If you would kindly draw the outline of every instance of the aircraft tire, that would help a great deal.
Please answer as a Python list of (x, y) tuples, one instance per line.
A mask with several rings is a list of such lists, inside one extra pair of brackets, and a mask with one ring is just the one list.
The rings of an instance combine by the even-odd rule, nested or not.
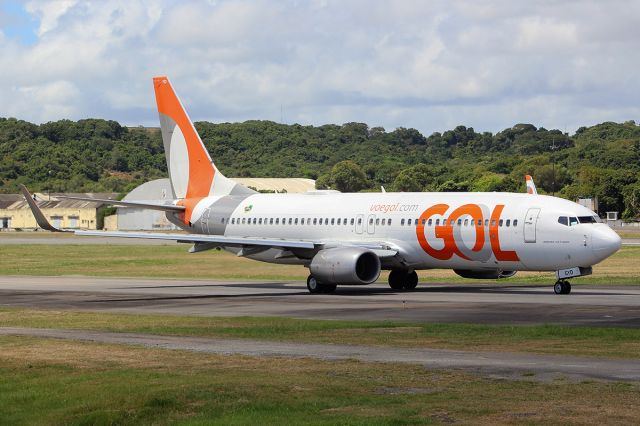
[(571, 284), (567, 281), (562, 280), (558, 280), (555, 284), (554, 286), (554, 290), (555, 294), (560, 294), (564, 295), (566, 294), (570, 294), (571, 290)]
[(412, 271), (412, 272), (407, 274), (404, 281), (404, 286), (402, 287), (406, 290), (413, 290), (417, 287), (418, 283), (418, 276), (416, 272)]
[(338, 285), (332, 284), (322, 284), (321, 287), (321, 293), (328, 294), (334, 293)]
[(558, 294), (563, 294), (563, 286), (561, 281), (557, 281), (554, 285), (554, 293), (560, 295)]
[(317, 294), (322, 292), (323, 287), (317, 280), (313, 275), (309, 275), (307, 279), (307, 286), (309, 293), (313, 294)]
[(391, 270), (388, 280), (389, 286), (394, 290), (404, 290), (404, 284), (406, 277), (406, 273), (401, 270)]

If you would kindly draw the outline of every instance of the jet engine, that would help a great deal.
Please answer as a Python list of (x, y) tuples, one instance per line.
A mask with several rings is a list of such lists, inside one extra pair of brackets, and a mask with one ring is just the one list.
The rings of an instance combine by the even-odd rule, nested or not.
[(490, 270), (466, 270), (454, 269), (454, 272), (458, 275), (465, 278), (476, 279), (494, 279), (509, 278), (515, 275), (517, 271)]
[(313, 258), (309, 266), (311, 274), (320, 282), (324, 284), (342, 284), (363, 285), (373, 283), (379, 276), (381, 269), (381, 262), (377, 255), (371, 251), (363, 248), (355, 247), (343, 247), (339, 248), (326, 249), (319, 251)]

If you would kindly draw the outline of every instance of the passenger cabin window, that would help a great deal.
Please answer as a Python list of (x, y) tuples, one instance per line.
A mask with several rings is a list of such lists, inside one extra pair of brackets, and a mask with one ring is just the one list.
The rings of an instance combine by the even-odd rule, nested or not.
[(350, 223), (352, 225), (354, 225), (354, 218), (351, 218)]
[(404, 226), (405, 222), (405, 219), (401, 219), (400, 225), (403, 226)]
[(516, 218), (513, 222), (513, 226), (516, 227), (518, 223), (518, 221)]
[(506, 222), (506, 226), (509, 227), (510, 227), (511, 220), (509, 219), (507, 219)]

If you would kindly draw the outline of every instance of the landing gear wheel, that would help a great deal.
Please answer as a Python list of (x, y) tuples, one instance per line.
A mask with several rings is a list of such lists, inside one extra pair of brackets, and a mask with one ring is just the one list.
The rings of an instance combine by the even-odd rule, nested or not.
[(411, 290), (415, 289), (418, 283), (418, 277), (416, 272), (414, 271), (409, 272), (404, 270), (392, 270), (389, 275), (389, 285), (392, 289), (397, 290)]
[(389, 275), (388, 282), (390, 287), (395, 290), (402, 290), (404, 287), (404, 283), (406, 275), (406, 272), (402, 270), (392, 270)]
[(407, 290), (412, 290), (416, 288), (418, 284), (418, 277), (417, 272), (413, 271), (407, 275), (405, 280), (404, 287)]
[(564, 294), (570, 294), (571, 290), (571, 284), (567, 281), (565, 281), (565, 290)]
[(332, 293), (336, 290), (337, 286), (334, 284), (320, 284), (317, 280), (313, 275), (309, 275), (307, 279), (307, 285), (308, 291), (312, 294), (327, 294)]
[(555, 284), (554, 286), (554, 290), (555, 294), (570, 294), (571, 290), (571, 284), (567, 281), (562, 280), (558, 280)]
[(309, 275), (307, 279), (307, 286), (309, 293), (313, 294), (317, 294), (321, 292), (322, 287), (315, 277), (312, 276), (314, 275)]
[(321, 287), (322, 291), (321, 292), (325, 294), (329, 294), (334, 293), (337, 287), (336, 285), (326, 284), (322, 284)]

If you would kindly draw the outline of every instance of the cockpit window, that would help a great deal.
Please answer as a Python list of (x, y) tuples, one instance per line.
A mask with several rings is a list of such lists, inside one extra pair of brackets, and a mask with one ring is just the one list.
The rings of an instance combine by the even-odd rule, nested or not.
[(563, 225), (568, 226), (568, 218), (566, 216), (562, 216), (558, 218), (558, 222)]
[(578, 217), (578, 219), (581, 224), (588, 223), (597, 223), (597, 221), (596, 216), (580, 216), (582, 217)]
[(578, 218), (576, 217), (570, 217), (569, 220), (569, 226), (573, 226), (578, 224)]

